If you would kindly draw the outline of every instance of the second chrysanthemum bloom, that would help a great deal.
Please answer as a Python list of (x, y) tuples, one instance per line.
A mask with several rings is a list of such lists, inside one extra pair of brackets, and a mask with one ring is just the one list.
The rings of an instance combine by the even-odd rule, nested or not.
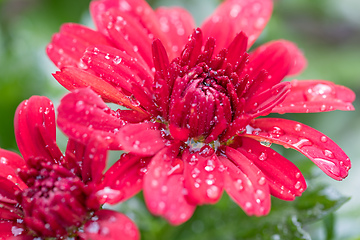
[[(292, 200), (306, 189), (306, 184), (303, 176), (296, 166), (269, 147), (272, 142), (298, 150), (310, 159), (327, 174), (335, 179), (340, 180), (347, 176), (350, 165), (350, 159), (332, 140), (312, 128), (293, 121), (277, 118), (256, 118), (270, 113), (303, 112), (318, 112), (336, 110), (353, 110), (352, 102), (355, 97), (351, 90), (324, 80), (281, 82), (285, 77), (299, 72), (307, 65), (304, 57), (294, 44), (283, 40), (270, 42), (248, 53), (248, 49), (260, 33), (271, 15), (273, 1), (226, 0), (196, 31), (190, 15), (184, 10), (177, 8), (162, 8), (154, 12), (144, 1), (105, 0), (91, 2), (91, 11), (98, 30), (94, 31), (80, 25), (66, 24), (54, 38), (48, 49), (49, 56), (61, 70), (53, 75), (61, 84), (70, 90), (90, 86), (90, 88), (76, 90), (63, 98), (59, 110), (59, 125), (66, 134), (86, 144), (95, 136), (107, 142), (110, 149), (120, 149), (128, 151), (105, 175), (104, 183), (112, 189), (121, 189), (121, 193), (111, 196), (113, 202), (128, 198), (143, 189), (146, 203), (152, 213), (163, 216), (176, 225), (190, 218), (197, 204), (216, 203), (224, 190), (250, 215), (264, 215), (270, 211), (270, 194), (285, 200)], [(97, 95), (104, 100), (125, 106), (130, 109), (112, 111)]]

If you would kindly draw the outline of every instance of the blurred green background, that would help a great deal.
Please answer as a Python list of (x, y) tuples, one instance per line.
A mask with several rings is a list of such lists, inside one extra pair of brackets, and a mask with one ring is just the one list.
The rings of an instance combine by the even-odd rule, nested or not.
[[(341, 182), (336, 182), (323, 174), (307, 159), (294, 151), (278, 149), (287, 157), (295, 161), (308, 178), (310, 189), (308, 194), (292, 203), (274, 200), (272, 214), (265, 218), (248, 218), (226, 196), (218, 205), (200, 207), (191, 221), (179, 227), (171, 227), (162, 220), (151, 216), (146, 212), (140, 196), (119, 207), (136, 220), (142, 230), (143, 239), (241, 239), (284, 239), (342, 239), (351, 240), (360, 239), (360, 146), (360, 115), (358, 111), (352, 112), (335, 112), (312, 114), (288, 114), (281, 116), (299, 121), (309, 125), (326, 134), (338, 143), (350, 157), (353, 163), (349, 177)], [(67, 22), (76, 22), (92, 26), (88, 10), (89, 0), (0, 0), (0, 148), (17, 151), (13, 130), (13, 118), (16, 107), (22, 101), (33, 95), (46, 95), (57, 105), (60, 98), (66, 91), (50, 76), (56, 69), (45, 54), (45, 46), (51, 39), (52, 34), (58, 31), (61, 24)], [(257, 44), (281, 38), (293, 41), (304, 51), (309, 63), (308, 67), (297, 79), (325, 79), (352, 88), (358, 95), (360, 87), (360, 0), (277, 0), (275, 4), (273, 16)], [(148, 0), (153, 7), (164, 5), (180, 5), (191, 11), (198, 24), (222, 1), (218, 0)], [(325, 205), (330, 209), (338, 207), (345, 199), (343, 195), (351, 198), (335, 213), (323, 217)], [(294, 228), (302, 232), (302, 226), (308, 233), (301, 236), (285, 235)], [(315, 200), (322, 194), (326, 196), (326, 204), (321, 208)], [(292, 214), (293, 210), (305, 205), (302, 215)], [(324, 184), (338, 191), (340, 196), (336, 191), (321, 187)], [(248, 229), (248, 233), (242, 233), (242, 228)], [(359, 99), (354, 106), (359, 109)], [(317, 197), (312, 196), (312, 188)], [(277, 234), (278, 230), (284, 234)], [(285, 222), (290, 221), (290, 225)]]

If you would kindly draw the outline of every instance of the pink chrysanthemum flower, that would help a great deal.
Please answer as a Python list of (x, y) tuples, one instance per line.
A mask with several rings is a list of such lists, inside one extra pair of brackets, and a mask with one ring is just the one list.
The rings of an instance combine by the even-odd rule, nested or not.
[[(270, 194), (284, 200), (292, 200), (306, 189), (305, 179), (296, 166), (269, 147), (272, 142), (301, 152), (332, 178), (340, 180), (347, 176), (350, 165), (350, 159), (334, 142), (321, 133), (301, 123), (279, 118), (257, 118), (271, 113), (318, 112), (337, 110), (353, 110), (352, 102), (356, 96), (351, 90), (324, 80), (316, 80), (281, 82), (286, 77), (298, 73), (306, 66), (306, 61), (299, 49), (292, 43), (284, 40), (269, 42), (248, 53), (249, 48), (259, 35), (270, 17), (272, 10), (272, 0), (227, 0), (196, 30), (191, 15), (181, 8), (161, 8), (154, 11), (142, 0), (103, 0), (91, 2), (90, 10), (98, 30), (92, 30), (80, 25), (65, 24), (46, 49), (50, 58), (62, 70), (53, 75), (63, 86), (70, 90), (77, 89), (63, 98), (60, 105), (58, 124), (66, 134), (86, 144), (95, 136), (102, 139), (113, 150), (120, 149), (128, 151), (105, 174), (104, 181), (113, 191), (121, 190), (121, 194), (113, 194), (109, 199), (110, 203), (128, 198), (143, 189), (147, 206), (153, 214), (163, 216), (173, 224), (179, 224), (191, 217), (196, 205), (216, 203), (224, 190), (250, 215), (260, 216), (268, 213), (270, 209)], [(102, 100), (124, 106), (129, 109), (111, 110)]]
[(103, 151), (94, 151), (75, 141), (69, 140), (65, 156), (60, 151), (55, 141), (55, 117), (53, 105), (50, 100), (44, 97), (35, 96), (20, 104), (15, 115), (15, 134), (18, 145), (23, 158), (15, 153), (0, 148), (0, 239), (19, 239), (23, 240), (38, 239), (96, 239), (100, 240), (117, 239), (120, 234), (125, 239), (139, 239), (139, 233), (134, 223), (123, 214), (110, 210), (101, 209), (101, 205), (106, 197), (106, 189), (98, 189), (98, 181), (101, 174), (101, 165), (97, 166), (99, 170), (91, 172), (91, 165), (102, 159)]

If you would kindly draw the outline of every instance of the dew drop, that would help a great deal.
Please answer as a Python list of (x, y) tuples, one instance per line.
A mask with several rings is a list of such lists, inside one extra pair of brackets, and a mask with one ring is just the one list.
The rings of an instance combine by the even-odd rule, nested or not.
[(300, 124), (296, 124), (294, 128), (295, 131), (301, 131), (302, 129), (302, 125)]
[(324, 150), (324, 154), (325, 156), (330, 158), (334, 158), (333, 152), (329, 150)]
[(320, 138), (321, 142), (326, 143), (328, 139), (327, 138), (326, 136), (323, 136)]
[(252, 203), (250, 202), (246, 202), (245, 205), (245, 209), (250, 210), (248, 209), (252, 208)]
[(0, 159), (0, 163), (5, 164), (9, 163), (8, 162), (8, 159), (4, 157), (1, 157)]
[(300, 189), (301, 185), (301, 182), (299, 181), (297, 181), (294, 187), (296, 188), (294, 189), (298, 189), (296, 190)]
[(260, 143), (261, 145), (267, 147), (269, 147), (273, 144), (271, 142), (264, 140), (266, 141), (260, 141)]
[(297, 179), (301, 177), (301, 173), (299, 172), (297, 172), (295, 176)]
[(206, 192), (207, 196), (211, 199), (216, 199), (219, 195), (219, 188), (216, 186), (213, 185), (209, 187)]
[(261, 185), (264, 185), (266, 181), (265, 177), (261, 177), (258, 182), (260, 186)]
[(264, 152), (262, 152), (258, 158), (259, 160), (263, 161), (267, 159), (267, 154)]
[(243, 190), (244, 186), (243, 188), (242, 180), (241, 179), (237, 179), (234, 183), (236, 189), (239, 191)]
[(123, 59), (118, 56), (117, 56), (113, 59), (113, 63), (116, 64), (120, 64), (122, 60)]

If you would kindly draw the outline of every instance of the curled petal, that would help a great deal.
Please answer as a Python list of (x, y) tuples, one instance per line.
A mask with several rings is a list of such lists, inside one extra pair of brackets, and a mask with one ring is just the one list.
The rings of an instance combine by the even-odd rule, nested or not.
[[(242, 142), (241, 147), (236, 149), (240, 152), (254, 163), (264, 174), (266, 178), (269, 185), (271, 194), (274, 196), (284, 200), (294, 200), (296, 196), (300, 196), (307, 186), (304, 178), (300, 171), (293, 163), (282, 156), (269, 147), (261, 145), (258, 141), (248, 138), (241, 138)], [(262, 143), (266, 145), (266, 142)]]
[(117, 48), (135, 59), (140, 63), (146, 65), (151, 69), (153, 65), (151, 53), (151, 43), (154, 36), (148, 33), (146, 29), (130, 14), (126, 12), (122, 12), (114, 8), (102, 14), (102, 23), (106, 26), (107, 34), (112, 40)]
[(270, 210), (271, 201), (270, 200), (269, 186), (267, 182), (266, 177), (258, 167), (251, 162), (248, 158), (238, 151), (230, 147), (226, 147), (225, 151), (226, 157), (219, 156), (219, 158), (226, 168), (225, 181), (225, 189), (232, 199), (243, 208), (244, 211), (249, 215), (253, 215), (260, 216), (268, 214)]
[(145, 115), (143, 110), (139, 107), (134, 105), (134, 104), (120, 89), (105, 81), (101, 78), (95, 75), (84, 70), (79, 69), (74, 67), (68, 67), (61, 70), (53, 74), (54, 78), (63, 86), (70, 91), (78, 88), (82, 88), (91, 87), (91, 89), (102, 97), (104, 101), (110, 102), (124, 106), (137, 111), (143, 115)]
[(189, 12), (182, 8), (176, 7), (167, 8), (163, 7), (159, 7), (161, 8), (156, 9), (155, 13), (159, 21), (160, 25), (160, 29), (167, 35), (169, 39), (167, 49), (170, 49), (172, 53), (171, 56), (179, 56), (183, 48), (188, 41), (188, 37), (192, 32), (195, 27), (195, 23), (192, 16)]
[(78, 24), (68, 23), (61, 26), (60, 32), (54, 35), (50, 44), (47, 46), (46, 51), (49, 57), (59, 69), (69, 66), (80, 67), (81, 69), (84, 65), (80, 60), (87, 47), (93, 45), (97, 44), (106, 45), (112, 46), (113, 44), (104, 36), (100, 33)]
[(173, 153), (167, 148), (165, 148), (152, 158), (152, 159), (149, 165), (147, 174), (144, 177), (144, 193), (145, 201), (149, 210), (152, 214), (162, 216), (168, 220), (171, 224), (176, 225), (180, 224), (188, 220), (192, 215), (196, 206), (187, 202), (183, 193), (184, 189), (183, 182), (184, 180), (182, 174), (177, 173), (183, 171), (182, 161), (176, 159)]
[(125, 123), (123, 120), (119, 119), (113, 111), (107, 107), (107, 106), (98, 95), (88, 88), (83, 89), (77, 89), (63, 97), (58, 109), (58, 125), (65, 134), (72, 138), (85, 144), (89, 142), (92, 137), (99, 136), (106, 140), (112, 149), (120, 149), (119, 143), (116, 140), (116, 134)]
[[(168, 37), (166, 33), (162, 31), (159, 21), (157, 16), (153, 10), (146, 1), (142, 0), (121, 0), (117, 1), (109, 0), (103, 0), (99, 1), (92, 1), (90, 5), (90, 11), (93, 18), (95, 22), (96, 28), (106, 36), (108, 32), (107, 27), (107, 22), (103, 21), (103, 12), (122, 14), (120, 15), (113, 15), (114, 20), (124, 14), (132, 17), (134, 21), (138, 22), (138, 25), (142, 27), (147, 34), (150, 39), (153, 40), (157, 38), (164, 42), (169, 42)], [(149, 49), (151, 50), (151, 46), (149, 45)]]
[(128, 124), (121, 128), (117, 134), (117, 138), (124, 150), (143, 156), (151, 156), (157, 153), (161, 149), (165, 147), (165, 141), (162, 137), (162, 134), (159, 129), (159, 124), (150, 122), (143, 122), (145, 123), (133, 124)]
[(270, 88), (277, 84), (284, 79), (284, 77), (288, 75), (293, 65), (291, 52), (289, 52), (288, 46), (281, 41), (275, 41), (261, 46), (254, 50), (251, 54), (249, 60), (249, 64), (247, 65), (242, 73), (241, 78), (242, 78), (247, 74), (249, 75), (249, 79), (253, 79), (257, 77), (261, 71), (265, 70), (268, 75), (266, 80), (261, 82), (260, 88), (258, 88), (257, 92), (261, 92)]
[(84, 228), (84, 232), (80, 232), (79, 234), (82, 239), (105, 240), (116, 240), (120, 238), (130, 240), (139, 240), (140, 236), (139, 232), (135, 224), (125, 215), (115, 211), (104, 209), (96, 212), (95, 213), (93, 218), (85, 224)]
[(96, 194), (100, 199), (101, 203), (115, 204), (121, 201), (124, 201), (138, 193), (142, 189), (143, 183), (143, 177), (147, 170), (147, 165), (151, 158), (145, 158), (135, 154), (130, 153), (128, 154), (123, 154), (119, 160), (107, 170), (102, 181), (101, 185), (98, 187), (99, 189)]
[(355, 93), (351, 90), (343, 86), (335, 84), (331, 82), (322, 80), (302, 80), (304, 81), (293, 80), (291, 83), (291, 88), (289, 93), (286, 97), (284, 101), (273, 109), (272, 112), (283, 113), (297, 113), (320, 112), (338, 110), (350, 111), (354, 110), (352, 103), (355, 99)]
[[(223, 48), (227, 47), (237, 34), (242, 31), (248, 36), (248, 48), (250, 48), (260, 34), (267, 23), (271, 16), (273, 6), (273, 2), (270, 0), (228, 0), (223, 2), (209, 18), (202, 24), (201, 29), (203, 30), (205, 39), (209, 37), (214, 37), (217, 39), (216, 44), (216, 52)], [(226, 34), (222, 33), (226, 32)]]
[(128, 93), (132, 93), (131, 84), (136, 83), (146, 87), (152, 84), (153, 80), (153, 74), (147, 65), (140, 63), (137, 58), (134, 58), (120, 50), (115, 48), (106, 46), (96, 45), (87, 49), (82, 59), (87, 66), (96, 73), (99, 77), (117, 87), (122, 89)]
[(54, 107), (51, 101), (46, 97), (34, 96), (29, 99), (22, 102), (18, 107), (15, 114), (14, 124), (15, 130), (15, 136), (19, 149), (25, 160), (29, 159), (31, 157), (41, 157), (48, 160), (50, 162), (58, 161), (62, 158), (62, 154), (56, 143), (56, 131)]
[(302, 153), (316, 164), (324, 172), (331, 177), (337, 180), (341, 180), (346, 177), (351, 166), (351, 163), (349, 158), (338, 145), (322, 133), (303, 124), (291, 120), (272, 118), (265, 118), (261, 119), (256, 119), (251, 122), (247, 129), (247, 133), (245, 136), (261, 141), (266, 141), (282, 145), (288, 148), (292, 148)]
[(220, 198), (222, 194), (223, 190), (224, 180), (223, 170), (223, 166), (214, 153), (214, 150), (208, 146), (204, 146), (200, 151), (196, 153), (190, 154), (189, 150), (185, 150), (183, 154), (184, 168), (184, 186), (187, 190), (186, 199), (195, 205), (208, 204), (213, 204), (217, 202)]

